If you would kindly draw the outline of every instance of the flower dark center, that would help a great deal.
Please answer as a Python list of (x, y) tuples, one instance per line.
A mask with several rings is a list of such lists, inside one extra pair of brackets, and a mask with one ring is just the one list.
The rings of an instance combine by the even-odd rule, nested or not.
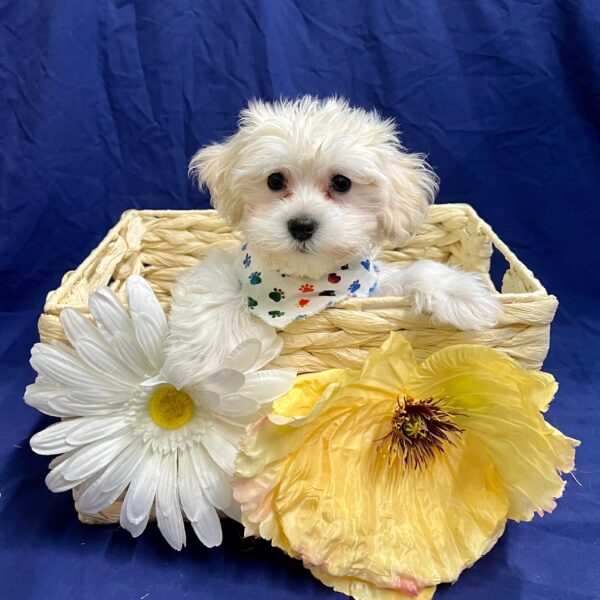
[(460, 435), (463, 430), (454, 423), (455, 413), (443, 410), (440, 406), (440, 401), (430, 398), (423, 400), (416, 400), (409, 396), (397, 399), (397, 405), (391, 420), (391, 431), (385, 436), (375, 441), (379, 442), (377, 450), (386, 454), (389, 466), (397, 460), (401, 460), (407, 469), (422, 469), (438, 454), (442, 453), (446, 443), (454, 445), (451, 438), (453, 434)]

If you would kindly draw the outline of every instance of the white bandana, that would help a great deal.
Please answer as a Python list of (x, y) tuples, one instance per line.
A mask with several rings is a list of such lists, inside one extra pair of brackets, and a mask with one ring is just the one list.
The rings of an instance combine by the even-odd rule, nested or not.
[(357, 258), (341, 266), (321, 279), (300, 278), (272, 270), (259, 260), (249, 249), (247, 244), (243, 244), (236, 259), (235, 267), (242, 293), (246, 299), (246, 305), (250, 312), (260, 318), (272, 327), (282, 329), (290, 323), (313, 315), (334, 304), (353, 297), (367, 297), (373, 294), (377, 288), (378, 268), (371, 258)]

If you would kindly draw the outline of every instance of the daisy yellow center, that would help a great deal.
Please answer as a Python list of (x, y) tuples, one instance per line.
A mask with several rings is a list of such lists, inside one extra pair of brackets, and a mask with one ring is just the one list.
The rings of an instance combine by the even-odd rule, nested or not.
[(154, 422), (159, 426), (166, 429), (176, 429), (186, 424), (192, 419), (194, 412), (194, 404), (190, 396), (185, 391), (177, 390), (173, 385), (164, 385), (156, 389), (150, 398), (148, 407), (150, 416)]
[(432, 398), (417, 400), (409, 396), (397, 399), (397, 405), (391, 419), (391, 431), (385, 436), (379, 439), (378, 451), (386, 451), (389, 465), (399, 458), (406, 467), (412, 469), (420, 469), (426, 466), (439, 454), (443, 452), (446, 443), (453, 444), (451, 435), (462, 433), (462, 429), (453, 422), (455, 416), (452, 412), (443, 410), (439, 401)]

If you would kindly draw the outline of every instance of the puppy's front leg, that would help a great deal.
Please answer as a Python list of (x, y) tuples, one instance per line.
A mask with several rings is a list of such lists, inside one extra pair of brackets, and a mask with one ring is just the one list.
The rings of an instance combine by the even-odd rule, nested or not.
[(233, 264), (233, 256), (221, 250), (212, 250), (201, 263), (184, 271), (175, 282), (169, 319), (170, 332), (166, 347), (164, 371), (168, 374), (171, 381), (179, 387), (193, 384), (222, 366), (223, 361), (236, 346), (247, 338), (257, 338), (263, 345), (261, 356), (265, 363), (276, 357), (281, 348), (281, 342), (272, 328), (249, 314), (245, 307), (245, 299), (240, 293), (239, 285)]
[(391, 296), (406, 295), (412, 297), (416, 311), (431, 314), (434, 320), (450, 324), (462, 330), (480, 330), (492, 327), (496, 324), (501, 312), (500, 304), (487, 287), (479, 274), (459, 271), (445, 265), (428, 260), (420, 260), (404, 269), (392, 269), (382, 266), (377, 296)]

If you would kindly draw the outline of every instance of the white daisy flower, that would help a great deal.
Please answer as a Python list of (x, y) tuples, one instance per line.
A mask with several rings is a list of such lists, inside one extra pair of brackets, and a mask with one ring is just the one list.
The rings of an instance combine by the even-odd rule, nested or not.
[(61, 454), (51, 462), (46, 484), (53, 493), (77, 488), (77, 506), (82, 512), (97, 513), (108, 507), (126, 491), (120, 515), (120, 524), (136, 538), (144, 531), (154, 506), (159, 529), (172, 547), (179, 550), (185, 545), (184, 512), (199, 539), (209, 548), (222, 542), (222, 530), (216, 509), (235, 514), (236, 508), (232, 501), (231, 481), (238, 444), (248, 425), (266, 412), (270, 403), (293, 386), (295, 371), (287, 369), (257, 371), (280, 353), (281, 345), (276, 336), (244, 340), (216, 371), (190, 387), (178, 389), (162, 375), (165, 341), (169, 331), (166, 316), (148, 283), (138, 275), (127, 279), (129, 315), (110, 288), (104, 287), (90, 296), (89, 307), (98, 328), (74, 309), (64, 308), (60, 319), (72, 348), (62, 343), (36, 344), (31, 351), (31, 364), (39, 376), (26, 390), (25, 402), (48, 415), (66, 418), (31, 437), (31, 449), (43, 455)]

